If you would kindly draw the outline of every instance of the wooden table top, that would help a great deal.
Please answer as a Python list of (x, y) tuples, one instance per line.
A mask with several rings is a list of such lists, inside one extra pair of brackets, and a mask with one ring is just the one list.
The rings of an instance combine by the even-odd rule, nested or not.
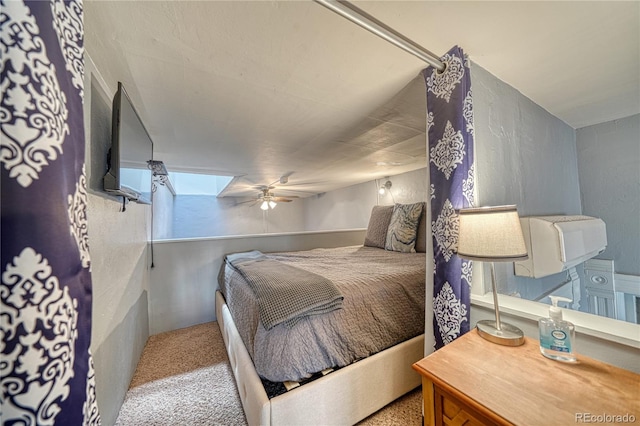
[(538, 340), (526, 338), (524, 345), (516, 347), (503, 346), (489, 342), (478, 335), (475, 329), (464, 336), (414, 364), (413, 368), (440, 387), (453, 388), (465, 399), (469, 399), (513, 424), (520, 425), (557, 425), (587, 423), (586, 418), (592, 416), (609, 416), (596, 423), (623, 423), (622, 419), (614, 416), (632, 417), (640, 424), (640, 375), (578, 354), (578, 362), (569, 364), (552, 360), (540, 354)]

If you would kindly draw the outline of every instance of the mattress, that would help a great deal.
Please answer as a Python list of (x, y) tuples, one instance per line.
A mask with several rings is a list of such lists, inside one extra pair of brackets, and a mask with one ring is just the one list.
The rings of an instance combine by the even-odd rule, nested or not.
[(329, 313), (303, 318), (292, 327), (282, 323), (268, 331), (261, 324), (254, 294), (239, 273), (228, 265), (223, 266), (219, 284), (239, 333), (260, 377), (273, 382), (300, 381), (326, 369), (345, 366), (423, 333), (425, 300), (425, 253), (399, 253), (371, 247), (352, 246), (339, 248), (267, 254), (270, 258), (323, 276), (332, 281), (344, 296), (343, 308)]

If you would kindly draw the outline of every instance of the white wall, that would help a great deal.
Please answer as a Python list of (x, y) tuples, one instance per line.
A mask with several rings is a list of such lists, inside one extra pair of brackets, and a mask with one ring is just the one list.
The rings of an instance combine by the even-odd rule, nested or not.
[(111, 100), (116, 88), (110, 90), (99, 75), (89, 55), (85, 52), (85, 93), (84, 114), (86, 138), (86, 154), (88, 193), (88, 230), (93, 290), (92, 334), (91, 349), (94, 358), (96, 381), (96, 395), (103, 425), (110, 425), (114, 423), (148, 336), (148, 306), (149, 272), (148, 243), (150, 228), (150, 207), (144, 205), (128, 204), (125, 212), (121, 212), (121, 201), (102, 192), (102, 177), (106, 171), (106, 153), (110, 145), (111, 125)]
[(289, 203), (279, 202), (275, 209), (264, 211), (256, 204), (252, 202), (241, 204), (235, 198), (218, 198), (214, 196), (194, 195), (179, 195), (174, 198), (173, 215), (170, 238), (183, 238), (206, 237), (246, 234), (304, 231), (304, 225), (302, 218), (302, 207), (300, 201), (294, 201)]
[(367, 227), (372, 207), (377, 204), (386, 205), (397, 203), (412, 203), (426, 201), (428, 196), (427, 179), (427, 167), (388, 178), (392, 183), (391, 194), (378, 195), (378, 185), (384, 184), (386, 179), (379, 180), (377, 185), (375, 181), (368, 182), (309, 197), (304, 199), (304, 222), (306, 230), (348, 229), (350, 228)]

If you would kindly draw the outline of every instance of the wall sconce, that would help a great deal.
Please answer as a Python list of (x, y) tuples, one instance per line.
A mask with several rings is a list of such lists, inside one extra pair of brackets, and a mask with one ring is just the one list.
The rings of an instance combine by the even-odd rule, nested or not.
[(148, 167), (152, 172), (153, 176), (168, 176), (168, 172), (165, 165), (162, 161), (156, 160), (149, 160), (147, 161)]
[(386, 191), (390, 191), (390, 189), (392, 186), (392, 182), (389, 180), (388, 179), (388, 177), (384, 177), (388, 180), (378, 189), (380, 190), (378, 191), (380, 195), (384, 195)]
[(152, 173), (152, 192), (156, 192), (158, 185), (166, 186), (168, 188), (172, 195), (176, 196), (175, 190), (169, 178), (169, 173), (166, 168), (165, 164), (161, 161), (157, 160), (147, 160), (148, 167)]

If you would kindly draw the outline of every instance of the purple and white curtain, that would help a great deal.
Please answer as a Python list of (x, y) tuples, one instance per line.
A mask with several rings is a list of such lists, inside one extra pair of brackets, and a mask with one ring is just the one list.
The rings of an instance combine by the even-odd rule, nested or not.
[(434, 254), (434, 315), (435, 349), (441, 348), (470, 330), (470, 293), (472, 270), (472, 261), (461, 260), (456, 254), (459, 228), (457, 210), (473, 205), (474, 178), (473, 161), (473, 120), (472, 97), (469, 64), (461, 48), (455, 46), (440, 59), (447, 67), (442, 73), (431, 66), (423, 71), (427, 87), (428, 139), (433, 244)]
[(1, 295), (0, 329), (3, 339), (0, 347), (1, 415), (3, 424), (46, 425), (85, 425), (101, 423), (95, 397), (95, 381), (90, 351), (92, 290), (87, 231), (87, 199), (84, 161), (85, 143), (83, 119), (83, 13), (81, 1), (40, 1), (0, 0), (0, 13), (2, 49), (0, 124), (1, 198)]

